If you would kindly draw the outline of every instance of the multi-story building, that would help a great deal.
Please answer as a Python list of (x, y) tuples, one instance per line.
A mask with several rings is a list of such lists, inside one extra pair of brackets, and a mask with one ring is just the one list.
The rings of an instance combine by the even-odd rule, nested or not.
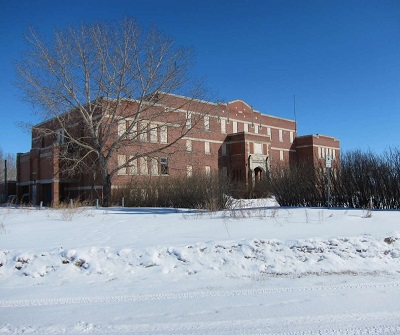
[[(250, 187), (264, 176), (268, 170), (308, 160), (315, 163), (329, 155), (335, 161), (339, 159), (340, 153), (339, 141), (331, 137), (320, 135), (297, 136), (296, 121), (260, 113), (242, 100), (237, 100), (226, 103), (212, 103), (198, 100), (184, 108), (176, 108), (185, 105), (186, 97), (168, 94), (169, 99), (151, 107), (166, 110), (164, 116), (158, 114), (157, 118), (138, 121), (132, 136), (126, 136), (122, 146), (115, 154), (115, 164), (122, 165), (134, 155), (138, 155), (130, 164), (118, 170), (112, 181), (113, 188), (123, 185), (135, 178), (166, 178), (179, 175), (190, 176), (195, 173), (221, 173)], [(17, 160), (18, 174), (18, 195), (36, 204), (40, 201), (47, 203), (55, 203), (68, 197), (94, 197), (93, 192), (102, 192), (97, 171), (80, 172), (73, 175), (66, 174), (59, 159), (59, 153), (63, 146), (63, 129), (56, 129), (57, 125), (53, 119), (33, 127), (32, 136), (32, 148), (29, 153), (18, 154)], [(173, 122), (164, 122), (160, 118), (178, 118), (184, 114), (185, 127), (190, 129), (183, 137)], [(116, 134), (123, 133), (129, 125), (129, 119), (125, 119), (114, 126)], [(52, 136), (39, 135), (37, 129), (52, 129)], [(129, 114), (130, 108), (134, 109), (135, 101), (125, 101), (125, 111)], [(138, 156), (141, 150), (145, 152), (153, 151), (152, 155)], [(78, 131), (83, 131), (75, 118), (74, 128)], [(195, 127), (191, 124), (192, 118), (197, 121)], [(157, 147), (165, 147), (163, 151), (157, 152)], [(174, 144), (165, 149), (168, 143)]]

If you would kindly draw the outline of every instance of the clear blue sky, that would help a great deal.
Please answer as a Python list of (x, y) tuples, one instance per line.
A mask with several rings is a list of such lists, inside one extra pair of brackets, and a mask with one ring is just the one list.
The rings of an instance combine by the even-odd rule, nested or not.
[(49, 33), (55, 28), (100, 20), (118, 19), (128, 16), (134, 17), (144, 26), (154, 24), (180, 44), (193, 47), (195, 51), (195, 61), (193, 73), (204, 78), (209, 88), (225, 101), (242, 99), (261, 112), (293, 119), (293, 95), (296, 95), (296, 110), (299, 135), (320, 133), (338, 138), (344, 151), (357, 149), (374, 151), (379, 153), (391, 146), (400, 146), (400, 0), (344, 0), (289, 0), (231, 1), (205, 0), (198, 1), (176, 0), (115, 0), (111, 1), (93, 0), (22, 0), (16, 1), (0, 0), (0, 83), (1, 101), (0, 146), (7, 153), (24, 152), (30, 150), (30, 134), (25, 132), (16, 125), (19, 121), (35, 121), (31, 106), (22, 102), (18, 90), (13, 86), (14, 72), (13, 63), (24, 48), (23, 36), (28, 26), (33, 25), (44, 33)]

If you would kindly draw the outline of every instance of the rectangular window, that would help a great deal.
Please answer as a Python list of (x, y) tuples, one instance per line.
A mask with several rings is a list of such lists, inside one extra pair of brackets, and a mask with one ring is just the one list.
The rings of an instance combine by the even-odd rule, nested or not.
[(57, 130), (57, 143), (60, 144), (64, 144), (65, 140), (65, 138), (64, 129), (61, 129)]
[(168, 143), (168, 127), (166, 125), (162, 125), (164, 126), (161, 126), (160, 131), (160, 143), (164, 144)]
[(160, 159), (160, 163), (161, 175), (167, 175), (169, 174), (168, 163), (168, 159), (167, 157), (163, 157), (161, 158)]
[(211, 153), (210, 148), (210, 142), (205, 142), (205, 152), (206, 154), (210, 154)]
[(191, 116), (192, 116), (190, 111), (188, 111), (186, 115), (186, 128), (189, 129), (192, 127), (192, 123)]
[(192, 141), (190, 140), (186, 140), (186, 151), (188, 152), (192, 152)]
[[(118, 165), (119, 167), (125, 164), (126, 162), (126, 155), (118, 155)], [(125, 167), (118, 169), (118, 175), (126, 175), (127, 173), (127, 168)]]
[(155, 176), (159, 174), (158, 169), (158, 159), (156, 158), (152, 158), (151, 161), (151, 175)]
[(269, 126), (267, 129), (267, 136), (271, 137), (271, 129)]
[(279, 141), (282, 142), (283, 142), (283, 130), (281, 129), (279, 129)]
[(124, 135), (126, 131), (126, 122), (123, 118), (123, 120), (119, 120), (118, 123), (118, 136), (120, 137)]
[(223, 143), (222, 146), (221, 150), (222, 152), (222, 156), (225, 156), (227, 153), (227, 147), (225, 143)]
[(210, 118), (209, 116), (205, 116), (204, 119), (204, 127), (205, 131), (208, 131), (206, 132), (210, 131)]
[(221, 133), (226, 133), (226, 119), (221, 119)]
[(255, 124), (255, 129), (254, 127), (255, 134), (258, 134), (259, 132), (259, 128), (258, 124)]
[[(127, 173), (130, 175), (136, 175), (138, 174), (137, 165), (137, 159), (133, 159), (134, 160), (130, 161), (127, 169), (128, 171)], [(132, 156), (130, 156), (129, 159), (131, 159), (134, 157)]]
[(294, 134), (291, 130), (290, 135), (290, 143), (293, 143), (294, 138)]
[(132, 123), (131, 121), (128, 126), (128, 127), (132, 127), (132, 130), (131, 128), (128, 134), (128, 139), (132, 140), (136, 140), (137, 138), (137, 124), (136, 122), (133, 126)]
[(284, 159), (284, 151), (282, 150), (280, 150), (280, 160), (283, 161)]
[(192, 165), (187, 165), (187, 177), (191, 177), (193, 174), (193, 169)]
[(140, 141), (143, 142), (147, 142), (148, 140), (148, 122), (141, 122), (140, 125)]
[(153, 143), (157, 143), (158, 141), (158, 129), (156, 125), (157, 124), (150, 124), (150, 142)]
[(336, 159), (336, 151), (334, 148), (332, 151), (332, 158), (333, 160)]
[(237, 133), (237, 121), (233, 121), (233, 133)]
[(262, 154), (262, 144), (260, 143), (254, 143), (254, 154)]
[(139, 158), (140, 168), (140, 174), (143, 175), (148, 175), (148, 169), (147, 158), (145, 157), (141, 157)]
[(205, 166), (205, 172), (206, 176), (210, 176), (211, 172), (211, 167), (209, 166)]
[(318, 158), (322, 158), (322, 148), (320, 147), (318, 147)]
[(248, 124), (246, 123), (244, 123), (244, 132), (248, 132)]

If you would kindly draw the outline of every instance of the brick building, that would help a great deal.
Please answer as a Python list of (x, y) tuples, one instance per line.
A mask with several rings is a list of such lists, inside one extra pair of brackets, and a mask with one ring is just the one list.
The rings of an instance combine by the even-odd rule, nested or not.
[[(297, 136), (295, 121), (260, 113), (242, 100), (237, 100), (226, 103), (213, 103), (197, 100), (188, 104), (189, 98), (168, 94), (167, 98), (152, 106), (150, 111), (161, 110), (166, 112), (153, 118), (144, 116), (142, 120), (135, 120), (137, 127), (125, 137), (123, 144), (114, 156), (114, 165), (123, 165), (135, 153), (154, 151), (154, 155), (136, 158), (119, 170), (112, 180), (113, 187), (126, 184), (134, 178), (164, 178), (181, 175), (189, 176), (197, 172), (210, 173), (221, 173), (237, 181), (243, 181), (249, 188), (266, 174), (266, 170), (308, 160), (315, 163), (329, 155), (335, 161), (339, 159), (340, 153), (339, 141), (331, 137), (320, 135)], [(59, 159), (59, 152), (64, 148), (63, 129), (57, 129), (57, 124), (54, 119), (42, 123), (34, 127), (32, 133), (32, 149), (27, 153), (17, 155), (18, 185), (18, 194), (20, 198), (24, 197), (34, 204), (39, 202), (54, 203), (72, 197), (97, 197), (102, 188), (97, 171), (85, 171), (71, 176), (64, 172)], [(129, 117), (115, 124), (116, 137), (124, 132), (129, 125)], [(124, 114), (134, 110), (138, 102), (131, 100), (124, 102)], [(183, 127), (190, 128), (186, 135), (175, 142), (182, 130), (176, 125), (184, 119)], [(83, 131), (78, 119), (74, 119), (74, 131)], [(45, 136), (37, 129), (52, 129), (51, 135)], [(170, 143), (174, 144), (158, 153), (156, 148)]]

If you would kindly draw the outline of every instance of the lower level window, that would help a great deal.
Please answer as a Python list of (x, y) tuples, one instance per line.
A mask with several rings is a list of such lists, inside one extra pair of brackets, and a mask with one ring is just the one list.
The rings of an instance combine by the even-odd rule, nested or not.
[(160, 158), (160, 166), (161, 174), (163, 175), (167, 175), (169, 174), (168, 163), (168, 158), (166, 157), (162, 157), (164, 158)]
[(193, 174), (193, 169), (192, 165), (187, 165), (187, 177), (191, 177)]

